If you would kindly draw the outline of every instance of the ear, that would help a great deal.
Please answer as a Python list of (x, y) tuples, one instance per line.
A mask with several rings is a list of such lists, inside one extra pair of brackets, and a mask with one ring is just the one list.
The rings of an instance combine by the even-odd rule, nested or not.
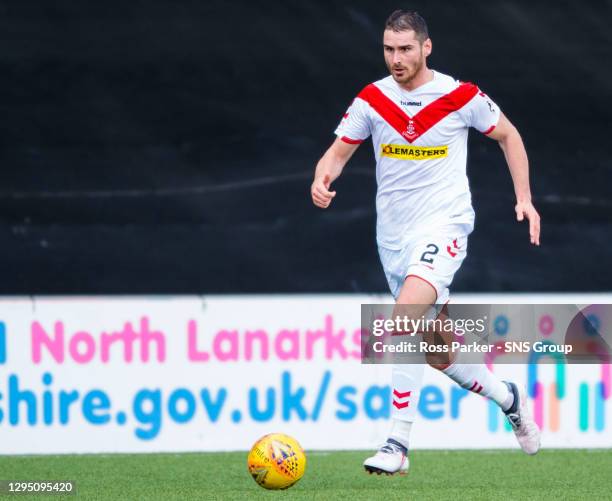
[(432, 42), (430, 38), (427, 38), (423, 43), (423, 51), (425, 56), (427, 57), (431, 54), (432, 50)]

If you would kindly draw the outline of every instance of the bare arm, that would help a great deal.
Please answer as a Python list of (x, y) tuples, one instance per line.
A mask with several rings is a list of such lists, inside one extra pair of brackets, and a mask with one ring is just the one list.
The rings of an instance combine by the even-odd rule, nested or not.
[(321, 208), (327, 208), (337, 193), (329, 190), (331, 183), (339, 177), (344, 167), (360, 144), (349, 144), (337, 138), (321, 158), (318, 163), (315, 171), (314, 180), (311, 187), (311, 194), (314, 205)]
[(531, 243), (540, 246), (540, 217), (532, 203), (529, 180), (529, 165), (526, 151), (519, 133), (512, 123), (502, 113), (496, 127), (487, 137), (497, 140), (505, 156), (506, 160), (513, 182), (517, 202), (515, 209), (518, 221), (523, 221), (525, 216), (529, 222), (530, 239)]

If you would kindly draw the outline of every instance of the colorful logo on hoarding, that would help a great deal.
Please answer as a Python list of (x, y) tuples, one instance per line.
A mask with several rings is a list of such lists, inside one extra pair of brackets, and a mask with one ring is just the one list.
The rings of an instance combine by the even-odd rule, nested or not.
[[(558, 352), (530, 352), (527, 379), (527, 389), (529, 397), (533, 399), (533, 410), (534, 418), (539, 427), (556, 433), (561, 427), (561, 413), (560, 404), (566, 395), (566, 361), (564, 355)], [(612, 383), (609, 357), (599, 349), (596, 341), (588, 342), (588, 338), (598, 336), (601, 320), (599, 316), (593, 313), (588, 313), (577, 316), (568, 329), (567, 337), (579, 335), (586, 339), (585, 347), (587, 351), (600, 359), (600, 381), (592, 385), (585, 381), (580, 383), (578, 391), (578, 423), (581, 431), (587, 431), (591, 426), (598, 432), (605, 430), (605, 401), (610, 398)], [(538, 379), (539, 360), (544, 357), (552, 357), (555, 363), (555, 381), (547, 385)], [(498, 430), (503, 419), (507, 432), (512, 428), (494, 402), (489, 401), (489, 410), (488, 429), (493, 432)], [(548, 339), (555, 330), (554, 318), (548, 314), (542, 314), (538, 320), (538, 328), (544, 344), (554, 344)], [(506, 315), (498, 315), (493, 322), (495, 335), (505, 337), (511, 328), (511, 320)], [(487, 364), (491, 371), (495, 355), (493, 352), (487, 359)], [(578, 321), (580, 325), (573, 325)]]

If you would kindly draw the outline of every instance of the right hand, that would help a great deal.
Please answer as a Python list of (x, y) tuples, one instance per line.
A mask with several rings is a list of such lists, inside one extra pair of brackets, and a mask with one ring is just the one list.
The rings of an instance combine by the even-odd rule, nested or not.
[(322, 177), (315, 178), (311, 187), (311, 194), (314, 205), (324, 209), (328, 207), (333, 199), (336, 195), (336, 192), (329, 190), (331, 183), (329, 174), (327, 174)]

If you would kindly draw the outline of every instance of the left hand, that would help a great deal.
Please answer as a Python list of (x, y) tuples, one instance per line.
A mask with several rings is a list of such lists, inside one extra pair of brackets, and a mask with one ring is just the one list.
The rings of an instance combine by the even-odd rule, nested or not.
[(530, 242), (538, 247), (540, 244), (540, 216), (531, 202), (532, 201), (526, 201), (522, 202), (518, 202), (515, 207), (518, 222), (523, 221), (525, 217), (528, 219), (529, 223)]

